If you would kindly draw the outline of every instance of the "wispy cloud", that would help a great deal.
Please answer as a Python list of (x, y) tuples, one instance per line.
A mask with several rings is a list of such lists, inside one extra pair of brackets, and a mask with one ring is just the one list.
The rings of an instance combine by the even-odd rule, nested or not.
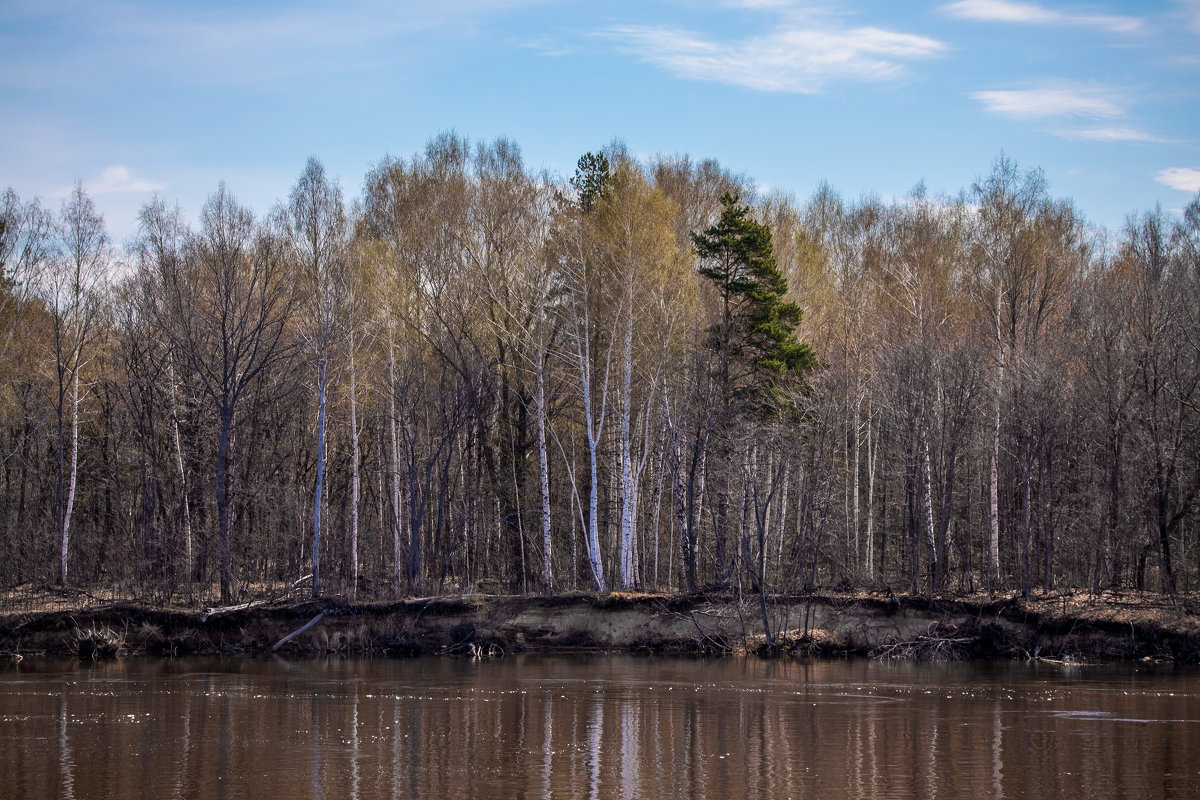
[(1177, 0), (1181, 12), (1186, 22), (1188, 28), (1195, 33), (1200, 34), (1200, 0)]
[(526, 40), (513, 40), (512, 42), (515, 46), (532, 51), (542, 56), (549, 57), (563, 57), (575, 54), (575, 49), (562, 45), (548, 38)]
[(1157, 182), (1177, 190), (1192, 193), (1200, 192), (1200, 169), (1181, 167), (1174, 167), (1159, 171), (1154, 177)]
[[(85, 190), (93, 197), (103, 195), (125, 193), (149, 193), (165, 189), (167, 184), (154, 182), (138, 177), (127, 167), (123, 165), (114, 165), (104, 168), (97, 177), (83, 182)], [(56, 196), (68, 196), (74, 187), (70, 187), (56, 192)]]
[(1056, 83), (1020, 89), (990, 90), (971, 93), (971, 97), (980, 103), (987, 112), (1019, 120), (1059, 122), (1060, 126), (1046, 131), (1058, 137), (1078, 141), (1117, 143), (1166, 143), (1170, 141), (1127, 122), (1130, 102), (1128, 93), (1111, 87), (1065, 83)]
[(978, 91), (971, 94), (989, 112), (1016, 118), (1028, 119), (1062, 117), (1113, 118), (1124, 116), (1126, 111), (1124, 102), (1120, 94), (1110, 89), (1103, 88), (1060, 85), (1056, 86), (1026, 89)]
[(1090, 27), (1114, 33), (1137, 33), (1145, 28), (1145, 21), (1137, 17), (1083, 13), (1069, 13), (1035, 4), (1008, 0), (962, 0), (941, 7), (941, 11), (958, 18), (982, 21), (1037, 25), (1056, 25)]
[[(609, 28), (601, 34), (620, 41), (626, 50), (683, 78), (724, 83), (763, 91), (811, 94), (822, 91), (829, 83), (840, 80), (877, 81), (898, 79), (906, 73), (906, 61), (936, 56), (947, 49), (945, 44), (933, 38), (870, 27), (840, 28), (828, 23), (803, 26), (788, 22), (770, 33), (737, 41), (721, 42), (679, 28), (629, 25)], [(769, 0), (747, 0), (762, 8)]]
[(18, 87), (78, 84), (81, 75), (105, 82), (128, 79), (128, 73), (205, 85), (265, 85), (274, 88), (293, 80), (364, 71), (401, 56), (421, 34), (469, 35), (493, 18), (546, 0), (443, 0), (434, 4), (405, 0), (346, 0), (335, 8), (327, 4), (296, 0), (267, 4), (163, 4), (140, 0), (98, 0), (89, 4), (71, 0), (42, 0), (25, 11), (41, 27), (58, 35), (81, 37), (82, 47), (32, 57), (0, 51), (0, 86)]
[(1167, 140), (1136, 128), (1112, 126), (1053, 130), (1054, 134), (1067, 139), (1101, 142), (1134, 142), (1163, 143)]

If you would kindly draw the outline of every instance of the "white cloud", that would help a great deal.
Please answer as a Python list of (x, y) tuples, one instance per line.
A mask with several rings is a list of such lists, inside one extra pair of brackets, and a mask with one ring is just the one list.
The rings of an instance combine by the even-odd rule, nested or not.
[(811, 27), (786, 25), (768, 34), (729, 43), (714, 41), (681, 29), (647, 26), (619, 26), (608, 29), (601, 34), (622, 41), (627, 49), (644, 60), (658, 65), (680, 77), (742, 86), (762, 91), (788, 92), (810, 94), (819, 92), (830, 82), (837, 80), (879, 81), (899, 78), (905, 74), (905, 61), (934, 56), (946, 50), (946, 45), (932, 38), (869, 27), (842, 29), (825, 24)]
[(1068, 13), (1034, 4), (1009, 0), (961, 0), (941, 7), (942, 11), (958, 18), (985, 21), (1024, 24), (1059, 25), (1091, 27), (1115, 33), (1133, 33), (1145, 28), (1144, 20), (1136, 17), (1079, 13)]
[(1174, 167), (1159, 171), (1155, 176), (1156, 181), (1171, 188), (1190, 193), (1200, 192), (1200, 169), (1181, 167)]
[(971, 94), (988, 112), (1016, 119), (1057, 121), (1060, 125), (1076, 121), (1074, 126), (1049, 129), (1048, 133), (1070, 140), (1111, 143), (1166, 143), (1170, 141), (1126, 122), (1129, 112), (1130, 99), (1127, 93), (1110, 87), (1067, 83), (1055, 83), (1024, 89), (979, 91)]
[(1135, 128), (1110, 126), (1072, 129), (1060, 129), (1052, 132), (1059, 136), (1068, 139), (1103, 142), (1143, 142), (1160, 143), (1166, 140), (1144, 131)]
[(974, 92), (970, 95), (982, 104), (988, 112), (1024, 119), (1063, 117), (1112, 118), (1124, 116), (1126, 112), (1121, 96), (1110, 89), (1062, 85), (1051, 87), (1017, 90), (998, 90)]
[[(121, 165), (112, 165), (102, 170), (98, 177), (83, 182), (84, 187), (88, 194), (94, 197), (107, 194), (128, 193), (148, 193), (163, 190), (167, 185), (163, 183), (157, 183), (137, 177), (133, 173), (128, 167)], [(73, 189), (69, 188), (56, 193), (61, 196), (67, 196)]]

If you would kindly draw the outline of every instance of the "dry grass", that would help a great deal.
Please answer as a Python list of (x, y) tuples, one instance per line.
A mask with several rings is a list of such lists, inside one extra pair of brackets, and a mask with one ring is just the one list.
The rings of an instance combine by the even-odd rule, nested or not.
[(72, 638), (72, 648), (80, 659), (98, 660), (117, 657), (124, 655), (126, 647), (126, 634), (108, 626), (93, 626), (85, 629), (75, 629)]

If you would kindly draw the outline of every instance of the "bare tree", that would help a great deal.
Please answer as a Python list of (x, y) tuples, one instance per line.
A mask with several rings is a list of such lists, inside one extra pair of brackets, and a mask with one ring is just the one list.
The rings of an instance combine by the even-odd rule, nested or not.
[(95, 339), (110, 255), (108, 239), (103, 220), (81, 183), (77, 183), (59, 213), (56, 230), (58, 246), (47, 277), (48, 304), (52, 313), (58, 391), (57, 414), (57, 451), (59, 466), (58, 496), (60, 500), (59, 535), (59, 583), (67, 583), (71, 523), (78, 488), (80, 376), (90, 360), (88, 349)]
[(315, 366), (315, 386), (317, 398), (316, 450), (316, 472), (312, 517), (312, 591), (314, 598), (320, 595), (320, 561), (321, 519), (326, 463), (326, 437), (327, 396), (330, 380), (330, 362), (345, 328), (349, 277), (347, 267), (347, 225), (340, 186), (329, 180), (321, 163), (311, 157), (290, 195), (285, 214), (287, 229), (296, 260), (302, 296), (301, 315), (302, 333)]
[(37, 199), (24, 204), (10, 187), (0, 195), (0, 365), (6, 357), (19, 316), (35, 289), (52, 251), (55, 221), (52, 214), (42, 208)]
[(215, 493), (219, 547), (219, 578), (222, 603), (233, 599), (233, 502), (237, 485), (235, 466), (238, 408), (266, 370), (292, 355), (297, 346), (285, 333), (298, 301), (294, 284), (288, 277), (285, 247), (278, 236), (257, 226), (250, 212), (239, 205), (223, 183), (202, 208), (200, 230), (188, 239), (183, 259), (155, 264), (159, 289), (153, 312), (159, 327), (197, 379), (217, 414), (216, 480)]

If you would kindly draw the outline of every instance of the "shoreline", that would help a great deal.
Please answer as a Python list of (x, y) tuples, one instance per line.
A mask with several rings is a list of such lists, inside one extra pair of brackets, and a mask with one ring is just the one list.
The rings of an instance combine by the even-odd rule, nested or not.
[(432, 654), (485, 657), (521, 652), (595, 651), (713, 655), (751, 653), (767, 657), (859, 657), (918, 660), (1020, 659), (1072, 663), (1140, 660), (1200, 664), (1200, 621), (1194, 601), (1148, 596), (1096, 598), (1089, 595), (1064, 593), (1033, 598), (940, 598), (861, 594), (770, 597), (765, 605), (772, 641), (764, 634), (763, 606), (755, 595), (740, 599), (726, 594), (577, 594), (561, 595), (465, 595), (353, 604), (337, 598), (243, 604), (220, 609), (189, 610), (126, 602), (51, 611), (0, 612), (0, 660), (70, 656), (86, 660), (126, 656), (249, 655), (276, 653), (295, 656), (340, 655), (399, 657)]

